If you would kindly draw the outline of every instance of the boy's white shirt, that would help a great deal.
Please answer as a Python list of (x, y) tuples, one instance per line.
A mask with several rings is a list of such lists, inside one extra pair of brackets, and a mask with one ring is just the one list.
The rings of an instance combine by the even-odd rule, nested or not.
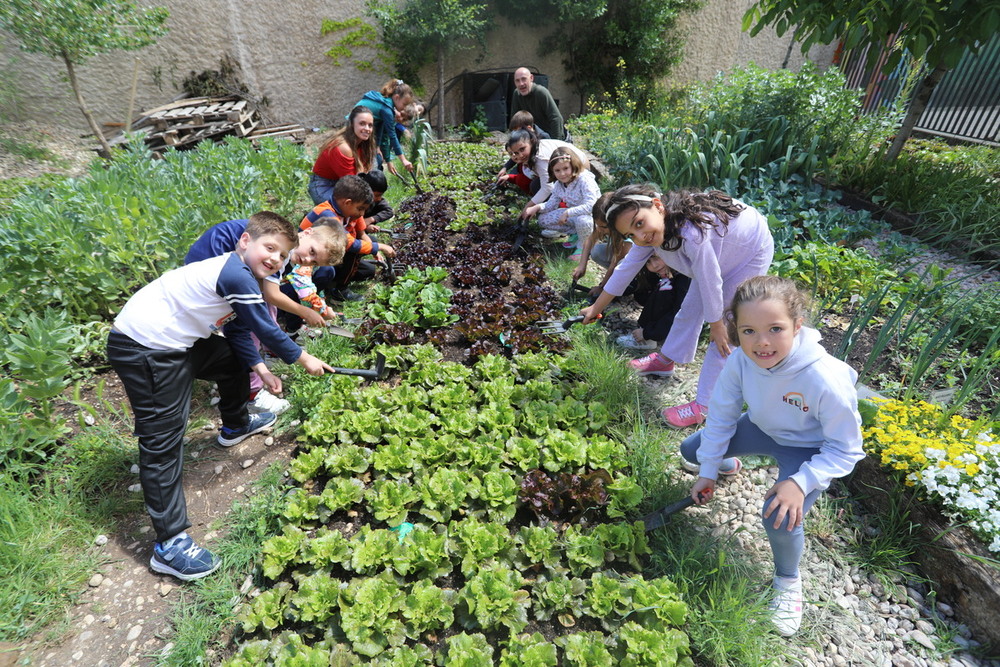
[(815, 448), (820, 451), (791, 476), (805, 494), (828, 488), (833, 480), (847, 475), (864, 456), (855, 385), (858, 374), (845, 363), (829, 355), (819, 344), (820, 334), (814, 329), (802, 326), (787, 357), (772, 369), (762, 369), (739, 348), (735, 348), (728, 358), (710, 399), (706, 427), (702, 432), (698, 456), (701, 477), (715, 479), (745, 402), (749, 419), (781, 446)]

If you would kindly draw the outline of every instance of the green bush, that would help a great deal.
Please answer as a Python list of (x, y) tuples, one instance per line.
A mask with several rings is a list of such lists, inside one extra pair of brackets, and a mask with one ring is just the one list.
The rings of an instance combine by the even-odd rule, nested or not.
[(248, 142), (234, 138), (221, 145), (204, 142), (195, 151), (166, 153), (163, 160), (151, 160), (143, 149), (127, 151), (112, 162), (94, 167), (88, 177), (54, 182), (43, 188), (30, 188), (14, 197), (0, 223), (0, 243), (18, 250), (0, 257), (0, 288), (4, 312), (38, 312), (52, 308), (66, 311), (75, 322), (109, 318), (135, 290), (181, 262), (191, 243), (210, 226), (231, 219), (244, 218), (261, 209), (271, 209), (297, 220), (297, 199), (304, 193), (309, 166), (300, 147), (287, 142), (267, 141), (257, 150)]
[(572, 126), (573, 132), (585, 135), (587, 148), (602, 156), (614, 173), (617, 185), (646, 179), (667, 188), (719, 186), (728, 179), (751, 179), (759, 170), (774, 171), (783, 179), (798, 173), (808, 178), (822, 170), (827, 158), (852, 141), (857, 130), (858, 92), (845, 89), (843, 76), (836, 69), (821, 73), (809, 65), (797, 74), (787, 70), (769, 71), (751, 64), (728, 74), (721, 74), (708, 84), (692, 86), (676, 106), (664, 107), (639, 124), (631, 115), (608, 112), (578, 120)]
[(920, 141), (909, 144), (895, 161), (887, 162), (877, 153), (850, 156), (837, 162), (837, 174), (841, 183), (859, 190), (877, 203), (914, 215), (917, 223), (911, 228), (902, 230), (935, 245), (951, 248), (967, 255), (978, 256), (985, 254), (995, 260), (1000, 254), (1000, 210), (997, 206), (997, 180), (1000, 175), (1000, 149), (982, 146), (949, 146), (939, 141)]

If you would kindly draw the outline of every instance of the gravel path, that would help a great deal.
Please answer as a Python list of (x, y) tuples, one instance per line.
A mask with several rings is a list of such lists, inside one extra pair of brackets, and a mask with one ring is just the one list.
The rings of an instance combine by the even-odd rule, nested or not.
[[(847, 503), (846, 515), (826, 522), (816, 506), (807, 518), (807, 544), (801, 567), (807, 604), (802, 630), (788, 642), (792, 664), (805, 667), (822, 666), (934, 667), (1000, 667), (1000, 660), (987, 660), (973, 656), (980, 644), (967, 627), (956, 620), (948, 600), (934, 599), (927, 585), (913, 578), (886, 588), (877, 577), (850, 564), (844, 556), (852, 551), (846, 526), (866, 524), (858, 514), (863, 511), (856, 503)], [(771, 556), (759, 514), (765, 492), (776, 481), (777, 467), (750, 464), (736, 478), (728, 478), (719, 483), (715, 500), (702, 508), (692, 508), (686, 511), (704, 515), (706, 526), (717, 536), (731, 539), (751, 560), (770, 563)], [(684, 403), (693, 400), (701, 358), (685, 366), (679, 366), (674, 378), (644, 378), (642, 382), (660, 407)], [(604, 319), (611, 338), (632, 329), (640, 309), (630, 300)], [(696, 475), (678, 469), (675, 477), (685, 483), (694, 483)], [(840, 498), (849, 494), (835, 486), (832, 490)]]

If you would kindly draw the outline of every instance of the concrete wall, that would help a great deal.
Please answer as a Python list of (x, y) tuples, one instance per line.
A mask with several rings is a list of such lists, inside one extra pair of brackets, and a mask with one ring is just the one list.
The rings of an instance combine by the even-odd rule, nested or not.
[[(754, 37), (741, 30), (742, 17), (754, 0), (708, 0), (698, 13), (681, 15), (680, 25), (685, 37), (684, 59), (669, 77), (669, 82), (684, 83), (709, 80), (719, 72), (752, 62), (769, 69), (779, 69), (784, 61), (791, 38), (790, 32), (779, 38), (772, 28), (767, 28)], [(835, 44), (811, 48), (807, 58), (824, 69), (832, 63)], [(796, 44), (790, 54), (788, 68), (797, 72), (807, 60)]]
[[(116, 52), (91, 59), (78, 73), (87, 101), (99, 122), (124, 122), (136, 57), (139, 61), (139, 79), (135, 111), (152, 108), (169, 101), (180, 92), (180, 83), (189, 73), (218, 68), (221, 58), (226, 54), (242, 66), (242, 79), (256, 95), (270, 100), (266, 115), (275, 122), (297, 122), (309, 127), (337, 124), (363, 92), (381, 86), (386, 74), (360, 71), (348, 64), (337, 68), (324, 53), (338, 40), (338, 35), (319, 36), (322, 19), (342, 20), (361, 15), (361, 2), (346, 0), (302, 0), (292, 3), (275, 0), (159, 0), (171, 13), (168, 36), (141, 52)], [(685, 61), (670, 79), (677, 81), (705, 80), (720, 71), (751, 60), (768, 67), (780, 67), (789, 40), (766, 33), (752, 39), (740, 30), (740, 19), (750, 0), (710, 0), (702, 11), (683, 20), (688, 36)], [(63, 64), (48, 58), (21, 52), (12, 39), (0, 33), (2, 76), (12, 78), (22, 93), (26, 117), (56, 122), (85, 131), (86, 126), (64, 77)], [(457, 52), (446, 65), (446, 80), (468, 70), (499, 69), (511, 71), (519, 65), (531, 66), (550, 76), (550, 89), (566, 116), (580, 112), (580, 100), (563, 81), (561, 60), (553, 49), (539, 57), (537, 48), (547, 31), (511, 27), (502, 23), (489, 36), (489, 52), (483, 62), (474, 62), (475, 51)], [(463, 123), (462, 87), (459, 82), (445, 99), (446, 124)], [(427, 100), (436, 90), (437, 70), (430, 66), (422, 75)], [(810, 56), (822, 65), (830, 64), (832, 48), (815, 50)], [(796, 47), (791, 64), (796, 70), (804, 60)]]

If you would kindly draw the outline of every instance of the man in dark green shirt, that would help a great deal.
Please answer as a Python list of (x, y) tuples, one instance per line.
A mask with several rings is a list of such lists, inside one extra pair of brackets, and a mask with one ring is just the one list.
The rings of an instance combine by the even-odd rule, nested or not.
[(535, 83), (533, 75), (527, 68), (521, 67), (514, 72), (514, 83), (516, 90), (512, 101), (511, 114), (524, 110), (532, 114), (535, 125), (545, 131), (554, 139), (569, 141), (566, 134), (562, 115), (551, 94), (545, 87)]

